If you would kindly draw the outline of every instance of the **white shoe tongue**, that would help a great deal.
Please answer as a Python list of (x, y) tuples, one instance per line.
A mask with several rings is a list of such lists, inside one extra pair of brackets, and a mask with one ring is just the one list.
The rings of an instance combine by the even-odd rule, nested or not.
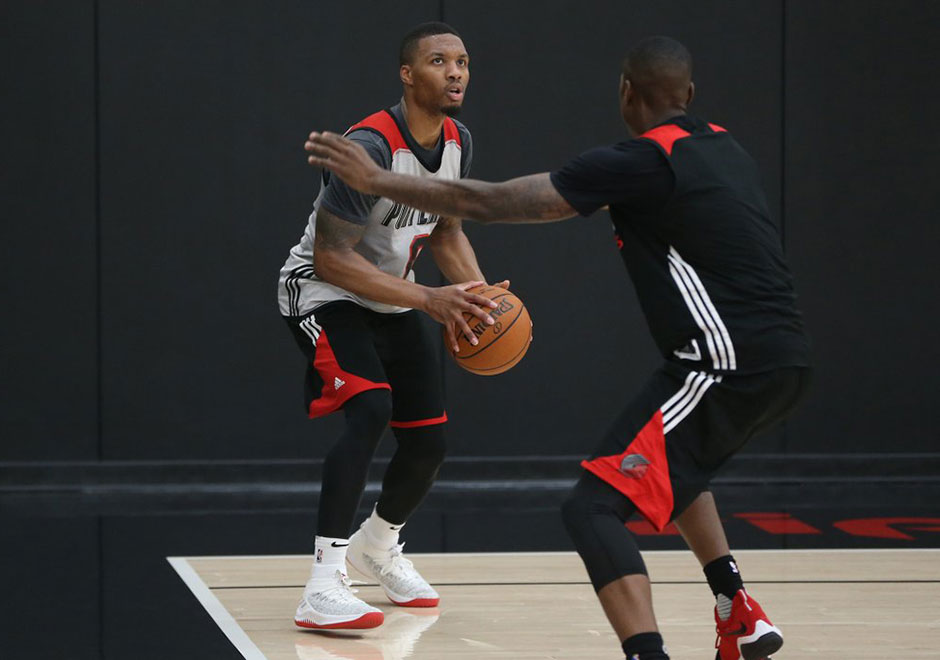
[(723, 621), (727, 620), (731, 615), (733, 601), (729, 599), (723, 594), (718, 594), (716, 597), (716, 606), (719, 618)]

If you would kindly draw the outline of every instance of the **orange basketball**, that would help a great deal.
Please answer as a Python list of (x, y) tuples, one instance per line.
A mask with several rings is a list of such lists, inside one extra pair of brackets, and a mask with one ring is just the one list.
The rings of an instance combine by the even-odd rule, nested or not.
[(475, 347), (458, 331), (457, 341), (460, 351), (452, 355), (459, 366), (471, 372), (480, 375), (496, 375), (506, 371), (518, 363), (526, 353), (532, 337), (532, 326), (529, 314), (521, 300), (516, 296), (507, 290), (496, 286), (482, 285), (468, 291), (487, 297), (496, 303), (498, 307), (487, 310), (496, 323), (489, 325), (469, 313), (464, 313), (464, 317), (479, 342)]

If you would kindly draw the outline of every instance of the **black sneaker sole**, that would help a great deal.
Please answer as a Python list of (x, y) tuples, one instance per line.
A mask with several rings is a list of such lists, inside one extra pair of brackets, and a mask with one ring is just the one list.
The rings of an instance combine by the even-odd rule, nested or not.
[(753, 642), (741, 646), (741, 653), (744, 660), (770, 660), (769, 655), (776, 652), (783, 646), (783, 640), (782, 636), (775, 632), (768, 632)]
[[(779, 650), (783, 644), (783, 640), (781, 636), (773, 632), (766, 634), (754, 642), (742, 646), (741, 650), (744, 660), (772, 660), (769, 656)], [(715, 660), (721, 660), (720, 652), (716, 652)]]

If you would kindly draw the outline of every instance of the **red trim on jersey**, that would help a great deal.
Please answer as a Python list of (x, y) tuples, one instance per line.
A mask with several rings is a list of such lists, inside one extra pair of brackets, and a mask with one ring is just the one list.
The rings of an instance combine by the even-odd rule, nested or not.
[[(658, 533), (662, 532), (670, 520), (674, 504), (665, 444), (662, 412), (658, 410), (630, 443), (624, 452), (615, 456), (605, 456), (582, 462), (581, 466), (594, 474), (627, 496)], [(630, 475), (621, 470), (623, 459), (632, 454), (639, 454), (649, 463), (642, 469)]]
[[(382, 110), (371, 115), (349, 128), (346, 132), (347, 135), (354, 130), (362, 128), (370, 128), (377, 131), (383, 135), (389, 144), (393, 156), (398, 150), (410, 150), (393, 116), (387, 110)], [(445, 117), (443, 125), (444, 142), (455, 141), (458, 147), (462, 147), (460, 133), (455, 121), (449, 117)]]
[(426, 419), (403, 422), (390, 421), (390, 426), (393, 428), (414, 428), (442, 424), (448, 421), (448, 418), (446, 412), (441, 417), (431, 418)]
[(671, 155), (674, 143), (678, 140), (690, 136), (689, 132), (674, 124), (668, 124), (651, 129), (638, 137), (642, 139), (649, 139), (659, 144), (668, 155)]
[(443, 126), (444, 140), (445, 143), (452, 140), (455, 141), (458, 147), (462, 147), (459, 130), (454, 120), (449, 117), (445, 117)]
[(381, 133), (388, 143), (393, 156), (399, 150), (406, 150), (410, 151), (393, 117), (388, 111), (382, 110), (367, 117), (347, 130), (346, 134), (356, 129), (363, 128), (370, 128)]
[(710, 123), (709, 122), (709, 127), (715, 132), (727, 132), (727, 129), (716, 124)]
[(314, 362), (314, 366), (323, 381), (320, 396), (310, 403), (308, 414), (310, 418), (325, 416), (341, 408), (347, 400), (358, 394), (368, 390), (377, 389), (392, 389), (388, 383), (376, 383), (343, 370), (339, 365), (328, 339), (325, 329), (317, 341)]

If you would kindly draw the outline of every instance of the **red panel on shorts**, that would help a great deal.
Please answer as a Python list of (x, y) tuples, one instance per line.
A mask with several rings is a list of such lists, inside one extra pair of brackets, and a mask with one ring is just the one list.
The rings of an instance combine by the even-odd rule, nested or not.
[(668, 124), (651, 129), (638, 137), (652, 140), (661, 146), (667, 154), (671, 155), (674, 144), (677, 140), (690, 136), (689, 132), (674, 124)]
[(709, 127), (715, 132), (728, 132), (725, 128), (718, 125), (717, 124), (709, 123)]
[(382, 110), (371, 115), (349, 128), (347, 134), (355, 129), (364, 128), (370, 128), (377, 131), (383, 135), (388, 142), (392, 155), (397, 151), (402, 149), (409, 150), (404, 138), (401, 133), (396, 122), (389, 112)]
[[(582, 461), (581, 465), (628, 497), (641, 513), (658, 532), (662, 532), (670, 519), (674, 503), (665, 448), (662, 412), (658, 410), (621, 455), (599, 457), (590, 461)], [(626, 471), (622, 469), (624, 459), (636, 454), (647, 462)]]
[(407, 421), (403, 422), (391, 421), (390, 426), (394, 428), (412, 428), (442, 424), (448, 421), (447, 413), (445, 412), (441, 417), (431, 418), (421, 420)]
[(320, 397), (314, 400), (309, 406), (309, 417), (313, 418), (327, 415), (339, 409), (347, 400), (364, 391), (375, 389), (392, 389), (388, 383), (379, 383), (373, 382), (345, 371), (339, 365), (324, 329), (317, 341), (315, 355), (314, 366), (323, 381)]

